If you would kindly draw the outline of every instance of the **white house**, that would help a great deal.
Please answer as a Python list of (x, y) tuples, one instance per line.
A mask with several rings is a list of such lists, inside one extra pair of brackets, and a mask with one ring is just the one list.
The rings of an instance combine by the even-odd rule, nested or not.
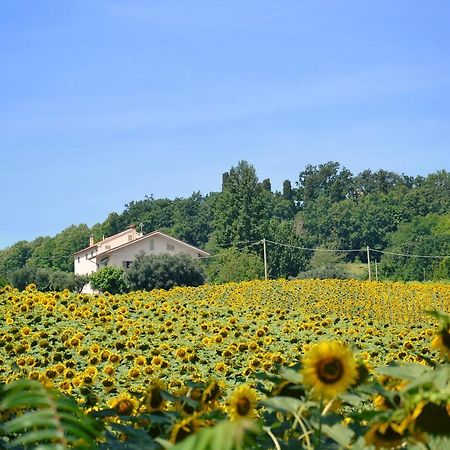
[(157, 255), (162, 254), (175, 254), (183, 253), (189, 255), (194, 258), (209, 256), (209, 253), (170, 236), (159, 231), (155, 231), (145, 235), (139, 233), (133, 226), (115, 235), (104, 239), (96, 243), (91, 236), (89, 247), (79, 251), (74, 256), (74, 266), (75, 274), (80, 275), (88, 275), (106, 266), (112, 266), (121, 267), (125, 269), (129, 267), (137, 255), (141, 252)]

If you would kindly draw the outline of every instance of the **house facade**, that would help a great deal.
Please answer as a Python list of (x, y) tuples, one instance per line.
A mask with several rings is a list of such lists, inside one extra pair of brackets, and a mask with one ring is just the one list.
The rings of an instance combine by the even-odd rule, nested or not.
[(76, 275), (89, 275), (104, 267), (109, 266), (121, 267), (125, 269), (129, 268), (137, 255), (142, 252), (148, 255), (172, 254), (173, 255), (183, 253), (195, 258), (209, 256), (209, 253), (170, 236), (159, 231), (155, 231), (151, 233), (144, 235), (136, 230), (134, 226), (129, 229), (110, 237), (104, 239), (96, 243), (91, 239), (89, 247), (79, 251), (74, 256), (74, 270)]

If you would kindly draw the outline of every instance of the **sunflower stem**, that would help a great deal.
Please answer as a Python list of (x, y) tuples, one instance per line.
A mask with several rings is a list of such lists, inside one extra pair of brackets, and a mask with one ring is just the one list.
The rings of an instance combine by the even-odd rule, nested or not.
[(281, 450), (281, 448), (277, 439), (273, 433), (272, 432), (270, 428), (271, 427), (263, 427), (264, 431), (267, 433), (274, 443), (275, 444), (276, 450)]
[[(320, 449), (321, 445), (322, 424), (322, 415), (319, 415), (319, 423), (317, 437), (315, 448), (316, 450)], [(320, 411), (323, 411), (323, 398), (321, 398), (320, 403)]]
[(294, 425), (298, 422), (303, 432), (302, 436), (300, 436), (300, 441), (304, 436), (306, 441), (307, 449), (309, 450), (313, 450), (309, 436), (310, 433), (311, 435), (311, 431), (308, 431), (303, 421), (300, 416), (296, 413), (294, 416), (296, 420), (295, 419)]
[(331, 408), (335, 400), (335, 397), (328, 402), (323, 410), (321, 415), (324, 416), (326, 415)]

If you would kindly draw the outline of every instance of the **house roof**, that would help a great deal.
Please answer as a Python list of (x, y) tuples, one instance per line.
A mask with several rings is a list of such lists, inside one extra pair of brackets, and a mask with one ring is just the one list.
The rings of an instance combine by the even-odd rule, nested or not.
[[(211, 256), (208, 252), (186, 243), (178, 239), (156, 230), (150, 233), (137, 238), (131, 241), (112, 248), (103, 252), (97, 254), (93, 257), (95, 258), (107, 256), (113, 253), (118, 250), (134, 245), (136, 243), (141, 242), (156, 236), (161, 236), (182, 246), (193, 250), (202, 256)], [(82, 252), (88, 251), (92, 249), (97, 248), (99, 244), (103, 244), (107, 240), (113, 237), (115, 237), (118, 235), (114, 235), (104, 240), (99, 242), (93, 246), (88, 247), (75, 253), (75, 255)], [(130, 229), (123, 231), (119, 235), (129, 232)]]
[(165, 238), (181, 245), (187, 248), (189, 248), (200, 254), (203, 256), (211, 256), (208, 252), (186, 243), (180, 240), (161, 232), (157, 230), (138, 238), (131, 241), (110, 249), (104, 252), (98, 254), (96, 257), (109, 255), (113, 253), (117, 250), (130, 246), (134, 245), (134, 244), (159, 235)]
[(85, 252), (90, 250), (93, 249), (97, 248), (99, 243), (97, 243), (91, 246), (89, 246), (80, 250), (73, 254), (76, 255), (77, 255), (77, 254)]
[(133, 227), (131, 227), (127, 229), (114, 235), (107, 237), (96, 243), (95, 244), (82, 249), (74, 253), (74, 255), (77, 255), (78, 253), (82, 253), (93, 249), (98, 248), (99, 245), (103, 245), (105, 243), (118, 237), (129, 233), (134, 231), (136, 229)]

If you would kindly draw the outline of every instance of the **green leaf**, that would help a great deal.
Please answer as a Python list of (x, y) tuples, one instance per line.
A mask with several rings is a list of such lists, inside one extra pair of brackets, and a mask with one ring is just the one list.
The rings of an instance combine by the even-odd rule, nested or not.
[(261, 404), (269, 408), (279, 411), (288, 412), (293, 414), (297, 414), (299, 410), (304, 404), (301, 400), (295, 398), (278, 396), (261, 402)]
[(62, 437), (59, 430), (49, 429), (43, 430), (37, 430), (29, 432), (13, 440), (10, 444), (12, 447), (27, 444), (33, 444), (38, 443), (42, 441), (61, 441)]
[(303, 382), (303, 375), (297, 371), (287, 368), (283, 368), (280, 372), (280, 376), (284, 379), (292, 383), (297, 384), (302, 384)]
[(348, 446), (352, 440), (354, 436), (354, 432), (350, 429), (339, 423), (331, 426), (324, 424), (322, 425), (322, 429), (323, 433), (327, 435), (341, 446), (344, 447)]
[(425, 314), (426, 313), (430, 315), (440, 321), (443, 326), (446, 327), (450, 326), (450, 315), (444, 312), (443, 312), (436, 310), (425, 310)]
[(380, 367), (374, 370), (379, 374), (389, 376), (395, 378), (410, 380), (414, 380), (423, 375), (432, 369), (417, 363), (406, 363), (402, 365), (396, 365), (384, 367)]
[(57, 425), (54, 420), (54, 416), (53, 412), (46, 410), (42, 411), (33, 411), (17, 417), (4, 424), (3, 428), (3, 432), (7, 434), (20, 432), (27, 429), (27, 428), (44, 426), (49, 427), (51, 426), (56, 427)]
[(7, 394), (7, 396), (0, 405), (0, 409), (3, 410), (27, 407), (31, 408), (48, 407), (49, 403), (48, 399), (40, 393), (20, 392), (16, 393), (12, 392)]

